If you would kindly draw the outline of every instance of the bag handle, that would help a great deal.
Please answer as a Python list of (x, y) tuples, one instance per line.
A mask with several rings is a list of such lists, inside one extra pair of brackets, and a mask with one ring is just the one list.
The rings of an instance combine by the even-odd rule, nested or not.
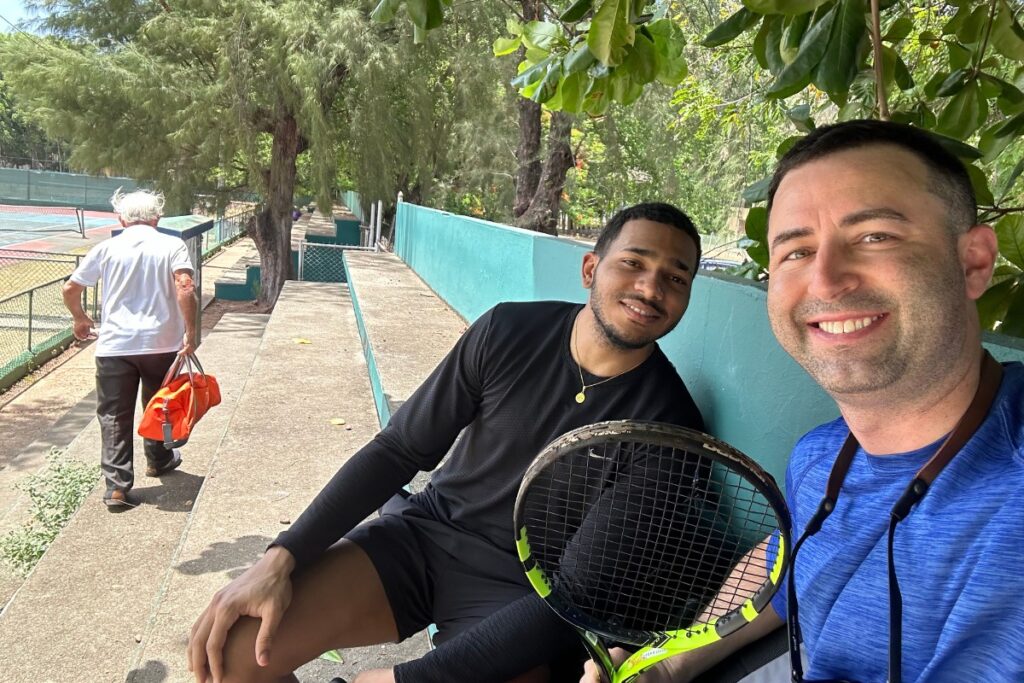
[[(167, 386), (173, 378), (179, 375), (183, 365), (193, 387), (191, 394), (192, 400), (192, 418), (189, 425), (190, 430), (195, 424), (198, 411), (198, 401), (194, 387), (196, 374), (207, 376), (196, 355), (193, 353), (178, 355), (165, 376), (161, 386)], [(182, 446), (188, 441), (188, 437), (177, 441), (173, 440), (173, 427), (170, 422), (166, 399), (162, 408), (164, 415), (163, 425), (164, 447), (168, 449), (178, 448)]]

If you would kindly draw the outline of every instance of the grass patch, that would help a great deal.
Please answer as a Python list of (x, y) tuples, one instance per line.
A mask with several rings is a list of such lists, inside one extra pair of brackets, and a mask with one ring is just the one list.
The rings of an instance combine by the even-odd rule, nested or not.
[(20, 575), (26, 577), (96, 483), (100, 473), (98, 466), (86, 464), (68, 457), (64, 449), (53, 448), (47, 456), (48, 464), (43, 470), (30, 476), (16, 486), (29, 496), (31, 503), (29, 520), (19, 528), (9, 532), (0, 538), (0, 559)]

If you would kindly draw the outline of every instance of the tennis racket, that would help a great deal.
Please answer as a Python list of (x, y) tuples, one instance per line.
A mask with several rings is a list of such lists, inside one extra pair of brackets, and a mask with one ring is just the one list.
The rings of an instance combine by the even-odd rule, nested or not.
[[(694, 430), (650, 422), (618, 421), (595, 424), (571, 431), (548, 445), (529, 466), (518, 494), (514, 515), (518, 554), (532, 586), (560, 616), (576, 627), (607, 683), (627, 683), (665, 658), (716, 642), (753, 620), (779, 588), (788, 562), (790, 542), (789, 513), (774, 479), (749, 458), (727, 444)], [(615, 667), (608, 650), (614, 644), (637, 650), (622, 664)]]

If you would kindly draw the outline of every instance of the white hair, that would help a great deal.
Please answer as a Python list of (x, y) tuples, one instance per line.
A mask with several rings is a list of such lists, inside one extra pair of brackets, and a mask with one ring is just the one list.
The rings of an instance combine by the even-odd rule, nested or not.
[(119, 187), (110, 200), (111, 204), (115, 212), (126, 224), (148, 223), (154, 220), (158, 220), (162, 215), (165, 201), (162, 193), (143, 190), (138, 190), (125, 194)]

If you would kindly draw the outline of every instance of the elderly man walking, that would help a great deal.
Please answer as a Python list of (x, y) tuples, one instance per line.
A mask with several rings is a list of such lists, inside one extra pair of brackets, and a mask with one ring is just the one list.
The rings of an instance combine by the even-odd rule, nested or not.
[[(127, 508), (136, 505), (128, 495), (134, 483), (133, 458), (134, 404), (141, 380), (143, 407), (159, 388), (176, 355), (195, 350), (197, 300), (193, 278), (193, 267), (183, 240), (156, 231), (164, 201), (162, 195), (142, 190), (125, 194), (119, 191), (110, 199), (124, 231), (90, 250), (63, 288), (64, 303), (73, 316), (75, 338), (82, 340), (90, 337), (94, 322), (82, 308), (82, 292), (102, 279), (104, 288), (101, 325), (96, 348), (97, 413), (101, 427), (102, 443), (101, 467), (106, 483), (105, 504), (111, 508)], [(181, 463), (180, 453), (166, 449), (161, 442), (145, 439), (146, 476), (156, 477), (176, 469)]]

